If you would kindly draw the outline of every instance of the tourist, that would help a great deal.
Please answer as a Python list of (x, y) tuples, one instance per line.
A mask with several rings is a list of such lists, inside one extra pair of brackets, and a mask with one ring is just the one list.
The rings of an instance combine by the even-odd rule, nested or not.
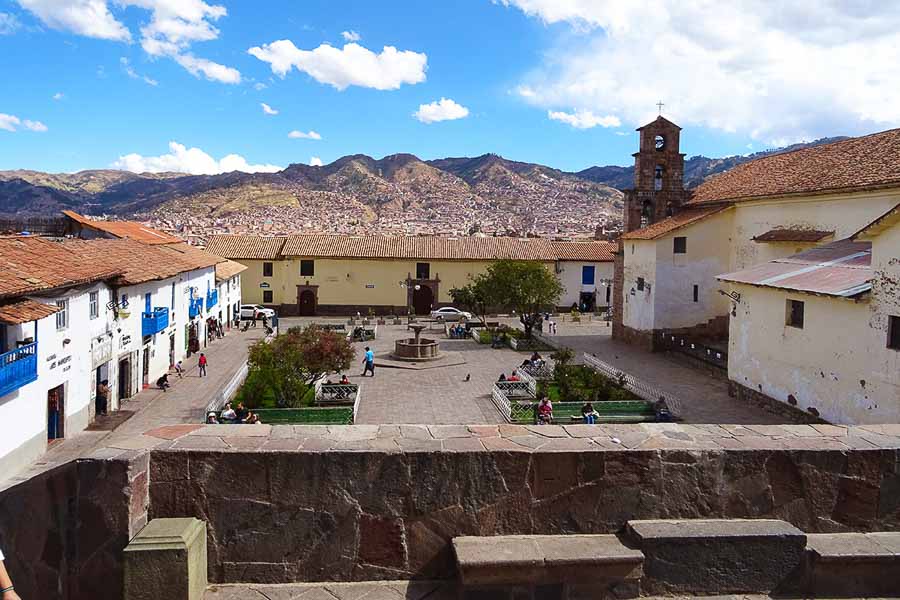
[(97, 385), (96, 394), (96, 414), (104, 416), (107, 415), (108, 405), (108, 399), (110, 390), (108, 386), (108, 380), (103, 380)]
[(15, 591), (11, 578), (6, 569), (4, 561), (4, 556), (1, 549), (0, 552), (0, 599), (5, 600), (21, 600), (21, 598)]
[(221, 412), (220, 417), (222, 422), (229, 423), (233, 423), (237, 422), (237, 415), (230, 402), (226, 402), (224, 408)]
[(245, 420), (246, 424), (262, 424), (262, 423), (257, 414), (253, 413), (250, 413), (246, 421)]
[(520, 381), (520, 379), (517, 374), (517, 370), (514, 370), (511, 374), (506, 380), (507, 381), (512, 382), (516, 382)]
[(541, 355), (535, 350), (531, 358), (531, 364), (535, 367), (540, 367), (544, 361)]
[(262, 322), (264, 329), (268, 329), (268, 318), (266, 314), (264, 312), (262, 315)]
[(501, 373), (498, 379), (498, 382), (503, 382), (507, 381), (507, 379), (505, 373)]
[(214, 412), (210, 412), (207, 416), (206, 424), (219, 424), (219, 422)]
[(242, 402), (239, 402), (235, 411), (236, 422), (241, 423), (246, 423), (249, 418), (252, 414), (244, 405)]
[(596, 424), (598, 421), (600, 415), (593, 407), (592, 403), (588, 402), (582, 406), (581, 412), (584, 420), (584, 423), (589, 424)]
[(370, 371), (373, 378), (375, 374), (374, 352), (367, 346), (365, 349), (364, 364), (365, 364), (363, 376)]
[(199, 376), (202, 377), (207, 375), (207, 359), (204, 353), (201, 353), (198, 360)]
[(184, 370), (182, 361), (178, 361), (174, 366), (174, 369), (179, 379), (183, 378)]
[(341, 377), (340, 384), (345, 385), (347, 385), (351, 383), (347, 375), (345, 374)]
[(540, 425), (547, 424), (551, 424), (553, 419), (552, 408), (552, 404), (549, 399), (545, 396), (540, 401), (537, 408), (537, 423)]
[(168, 372), (159, 377), (156, 383), (158, 388), (163, 390), (165, 392), (170, 385), (168, 381)]

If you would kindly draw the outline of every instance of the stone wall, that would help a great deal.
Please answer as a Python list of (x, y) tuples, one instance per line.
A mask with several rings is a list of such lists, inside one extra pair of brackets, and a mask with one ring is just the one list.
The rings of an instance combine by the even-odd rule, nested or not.
[(795, 423), (827, 423), (827, 421), (812, 413), (803, 411), (795, 406), (782, 402), (763, 393), (733, 381), (729, 379), (729, 395), (743, 402), (784, 418)]
[(114, 460), (81, 460), (65, 464), (0, 492), (0, 543), (6, 556), (6, 564), (21, 598), (32, 600), (119, 600), (122, 596), (122, 550), (134, 534), (146, 523), (148, 506), (148, 477), (149, 457), (145, 452)]
[(806, 532), (900, 530), (900, 453), (897, 439), (872, 430), (833, 427), (826, 437), (810, 426), (659, 426), (429, 427), (325, 429), (277, 427), (259, 433), (260, 438), (226, 441), (234, 426), (215, 426), (194, 432), (184, 450), (153, 451), (151, 463), (151, 518), (193, 516), (207, 521), (211, 582), (363, 581), (377, 579), (448, 578), (456, 574), (449, 540), (460, 535), (607, 533), (619, 531), (627, 520), (667, 518), (775, 518), (787, 520)]

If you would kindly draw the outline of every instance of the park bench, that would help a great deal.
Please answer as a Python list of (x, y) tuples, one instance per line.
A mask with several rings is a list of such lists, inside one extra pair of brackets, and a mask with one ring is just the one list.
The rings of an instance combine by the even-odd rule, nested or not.
[[(656, 421), (656, 413), (652, 404), (639, 400), (628, 400), (624, 401), (606, 401), (593, 403), (594, 408), (600, 415), (597, 423), (631, 423), (652, 422)], [(581, 411), (583, 404), (578, 402), (555, 402), (553, 406), (553, 420), (557, 423), (583, 423), (583, 418)], [(534, 412), (537, 403), (532, 403), (530, 407), (520, 406), (516, 412), (519, 416), (515, 422), (531, 424), (535, 421)]]
[(342, 332), (346, 332), (346, 324), (340, 323), (341, 324), (329, 323), (325, 323), (318, 326), (322, 329), (327, 331)]
[(549, 586), (565, 587), (566, 593), (562, 597), (617, 597), (634, 595), (639, 586), (644, 558), (642, 552), (627, 547), (614, 535), (509, 535), (488, 537), (472, 536), (455, 537), (452, 542), (460, 578), (466, 597), (505, 597), (512, 590), (525, 592), (522, 597), (531, 597), (536, 592)]
[(358, 394), (359, 388), (358, 384), (325, 384), (320, 385), (316, 399), (316, 404), (327, 404), (331, 403), (342, 404), (352, 404)]

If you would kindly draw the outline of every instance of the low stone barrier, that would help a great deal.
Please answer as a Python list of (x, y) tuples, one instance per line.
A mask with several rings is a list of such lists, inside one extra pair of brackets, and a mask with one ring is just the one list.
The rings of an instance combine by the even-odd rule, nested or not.
[(125, 579), (124, 590), (124, 600), (203, 600), (207, 583), (207, 556), (206, 523), (194, 518), (153, 519), (135, 536), (124, 550)]

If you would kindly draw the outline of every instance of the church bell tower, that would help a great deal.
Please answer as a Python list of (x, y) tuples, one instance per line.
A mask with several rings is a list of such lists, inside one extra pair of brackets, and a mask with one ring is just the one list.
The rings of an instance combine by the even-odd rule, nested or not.
[(635, 153), (634, 188), (625, 192), (625, 205), (624, 226), (625, 232), (630, 232), (661, 220), (678, 212), (685, 200), (684, 180), (684, 155), (679, 150), (681, 128), (660, 115), (656, 120), (638, 129), (640, 140), (639, 152)]

